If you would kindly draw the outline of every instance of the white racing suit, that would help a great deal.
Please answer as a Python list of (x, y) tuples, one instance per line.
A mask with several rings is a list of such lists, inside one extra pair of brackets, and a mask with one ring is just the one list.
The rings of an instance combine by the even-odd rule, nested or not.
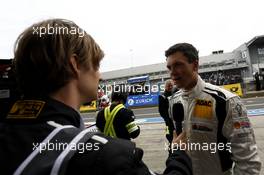
[(187, 143), (185, 145), (192, 160), (194, 175), (221, 175), (225, 174), (244, 175), (257, 175), (260, 173), (261, 165), (260, 159), (257, 152), (257, 147), (252, 127), (248, 117), (246, 108), (242, 103), (239, 97), (232, 93), (217, 86), (204, 82), (198, 75), (198, 81), (195, 87), (190, 91), (181, 90), (171, 96), (169, 100), (170, 101), (169, 112), (170, 117), (173, 118), (173, 104), (180, 103), (183, 105), (184, 115), (184, 120), (182, 125), (183, 129), (187, 134)]

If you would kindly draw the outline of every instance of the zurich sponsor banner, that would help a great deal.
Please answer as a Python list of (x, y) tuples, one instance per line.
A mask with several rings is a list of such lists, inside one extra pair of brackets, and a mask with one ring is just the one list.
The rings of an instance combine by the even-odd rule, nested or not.
[(145, 106), (149, 106), (158, 105), (158, 94), (146, 94), (144, 95), (134, 95), (128, 96), (128, 98), (126, 104), (127, 107), (134, 107)]

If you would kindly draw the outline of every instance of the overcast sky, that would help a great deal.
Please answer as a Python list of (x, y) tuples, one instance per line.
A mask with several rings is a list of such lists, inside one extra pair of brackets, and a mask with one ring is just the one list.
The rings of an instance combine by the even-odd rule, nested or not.
[(264, 0), (158, 0), (71, 0), (47, 0), (43, 1), (31, 0), (9, 0), (1, 2), (0, 11), (0, 58), (13, 58), (13, 46), (16, 39), (21, 32), (31, 24), (47, 18), (64, 18), (72, 20), (89, 33), (97, 42), (105, 52), (105, 57), (101, 66), (101, 71), (107, 71), (149, 64), (158, 63), (165, 61), (164, 52), (169, 46), (179, 42), (190, 42), (199, 50), (200, 56), (208, 55), (214, 50), (224, 50), (224, 52), (229, 52), (251, 39), (255, 36), (264, 34)]

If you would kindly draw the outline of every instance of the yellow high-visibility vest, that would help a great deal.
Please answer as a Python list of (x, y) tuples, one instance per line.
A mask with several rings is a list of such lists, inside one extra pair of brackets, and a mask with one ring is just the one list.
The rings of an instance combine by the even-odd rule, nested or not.
[(107, 136), (110, 136), (115, 138), (116, 137), (116, 133), (114, 128), (113, 123), (115, 117), (118, 112), (119, 111), (123, 108), (124, 108), (126, 107), (122, 104), (117, 105), (110, 113), (110, 106), (106, 107), (104, 110), (104, 115), (106, 123), (105, 124), (103, 133)]

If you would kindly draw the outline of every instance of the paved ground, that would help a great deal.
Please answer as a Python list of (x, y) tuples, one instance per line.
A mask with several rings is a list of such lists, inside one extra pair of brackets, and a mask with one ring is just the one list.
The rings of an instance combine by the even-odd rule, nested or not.
[[(164, 132), (164, 124), (162, 123), (158, 123), (156, 124), (144, 124), (140, 125), (142, 130), (141, 129), (141, 134), (138, 138), (134, 140), (136, 142), (137, 146), (143, 148), (144, 152), (144, 156), (143, 159), (148, 166), (154, 171), (162, 173), (161, 172), (164, 170), (165, 166), (165, 161), (168, 154), (166, 150), (165, 152), (165, 141), (166, 143)], [(264, 116), (253, 116), (255, 117), (250, 117), (254, 130), (258, 147), (258, 151), (260, 155), (262, 162), (262, 168), (261, 175), (264, 174)]]
[(146, 124), (140, 125), (141, 129), (141, 133), (139, 137), (138, 138), (134, 140), (136, 142), (137, 146), (143, 149), (144, 151), (144, 155), (143, 159), (146, 164), (154, 171), (162, 173), (161, 172), (164, 170), (165, 166), (165, 162), (168, 155), (168, 153), (165, 149), (165, 144), (166, 142), (164, 128), (164, 123), (161, 123), (157, 124)]

